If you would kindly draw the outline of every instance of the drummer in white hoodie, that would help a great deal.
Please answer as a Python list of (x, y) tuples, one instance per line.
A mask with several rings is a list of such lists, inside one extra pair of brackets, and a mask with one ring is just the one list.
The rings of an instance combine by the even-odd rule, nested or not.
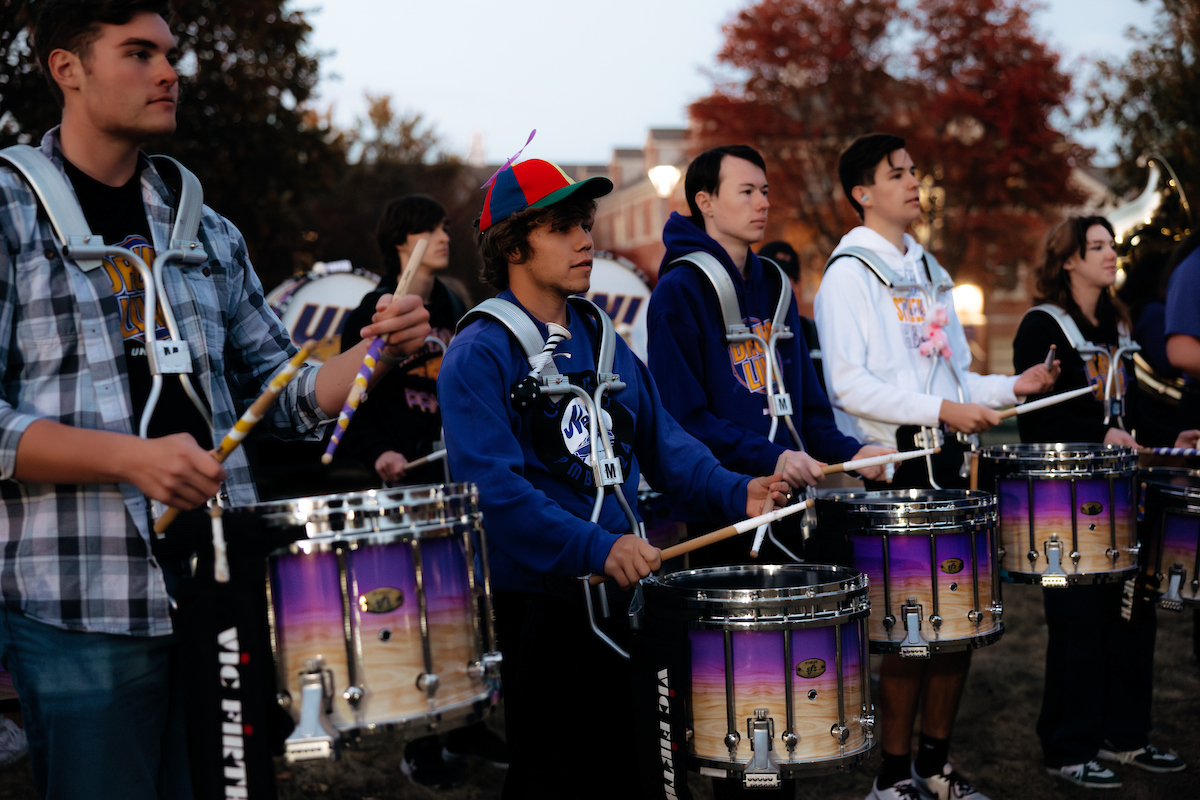
[[(960, 473), (965, 449), (952, 434), (984, 432), (1001, 422), (995, 408), (1016, 404), (1019, 396), (1050, 391), (1058, 372), (1057, 361), (1050, 371), (1040, 364), (1017, 376), (971, 374), (967, 340), (953, 308), (951, 278), (905, 230), (921, 213), (916, 169), (901, 137), (871, 133), (856, 140), (840, 157), (839, 174), (845, 194), (864, 222), (844, 236), (832, 255), (815, 301), (815, 313), (823, 354), (826, 383), (839, 430), (850, 437), (904, 450), (916, 449), (913, 435), (921, 426), (946, 430), (944, 451), (934, 460), (935, 479), (942, 488), (967, 488), (967, 478)], [(936, 655), (927, 661), (884, 656), (881, 667), (880, 720), (883, 761), (870, 800), (897, 800), (914, 796), (987, 800), (952, 768), (947, 759), (951, 730), (969, 665), (969, 652)], [(901, 465), (890, 488), (927, 488), (931, 485), (924, 461), (914, 460)], [(911, 763), (909, 741), (919, 706), (923, 721), (916, 763)], [(929, 374), (939, 360), (933, 382), (927, 386)], [(923, 288), (891, 288), (916, 283)]]

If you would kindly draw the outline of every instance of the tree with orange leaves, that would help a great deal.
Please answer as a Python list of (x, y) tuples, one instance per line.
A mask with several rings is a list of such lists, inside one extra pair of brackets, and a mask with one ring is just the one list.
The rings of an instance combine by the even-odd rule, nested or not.
[(927, 211), (918, 234), (951, 266), (968, 263), (993, 274), (992, 284), (1013, 285), (1017, 259), (1031, 253), (1040, 234), (1039, 217), (1077, 199), (1067, 181), (1072, 167), (1084, 152), (1051, 126), (1051, 115), (1064, 107), (1071, 79), (1058, 68), (1058, 57), (1033, 33), (1027, 10), (1016, 0), (763, 0), (743, 10), (727, 26), (718, 62), (735, 70), (739, 79), (716, 85), (713, 94), (694, 103), (689, 110), (700, 148), (731, 141), (748, 142), (764, 153), (770, 163), (774, 204), (784, 209), (773, 224), (797, 221), (813, 231), (812, 255), (829, 253), (841, 234), (858, 222), (835, 178), (838, 154), (857, 136), (877, 129), (904, 135), (924, 178)]

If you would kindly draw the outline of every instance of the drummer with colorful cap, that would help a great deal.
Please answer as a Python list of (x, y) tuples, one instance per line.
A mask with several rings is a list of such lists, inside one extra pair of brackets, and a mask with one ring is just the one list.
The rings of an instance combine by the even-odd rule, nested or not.
[[(469, 316), (444, 358), (437, 386), (454, 480), (477, 483), (488, 532), (488, 550), (503, 671), (505, 714), (510, 760), (503, 797), (616, 797), (637, 790), (629, 664), (591, 632), (579, 576), (603, 573), (625, 589), (661, 566), (659, 550), (634, 534), (616, 491), (635, 508), (640, 471), (653, 487), (700, 511), (723, 519), (759, 514), (769, 491), (783, 503), (781, 476), (753, 479), (724, 470), (704, 446), (681, 429), (664, 410), (650, 373), (617, 336), (612, 370), (620, 381), (598, 404), (612, 450), (620, 461), (623, 483), (604, 497), (597, 522), (590, 522), (596, 497), (589, 429), (591, 404), (574, 394), (527, 393), (532, 362), (553, 363), (557, 373), (595, 397), (601, 326), (585, 307), (568, 304), (568, 298), (589, 290), (593, 254), (592, 225), (597, 199), (613, 190), (609, 179), (597, 177), (576, 183), (551, 162), (533, 159), (502, 167), (491, 182), (478, 224), (484, 279), (497, 289), (520, 325), (532, 324), (544, 345), (545, 355), (531, 360), (508, 326), (488, 315)], [(611, 587), (608, 594), (614, 620), (627, 616)], [(606, 624), (605, 631), (620, 641), (628, 631)]]

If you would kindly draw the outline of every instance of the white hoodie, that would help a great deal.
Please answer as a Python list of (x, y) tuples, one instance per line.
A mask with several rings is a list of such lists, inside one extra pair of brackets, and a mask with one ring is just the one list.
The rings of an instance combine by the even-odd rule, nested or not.
[[(820, 339), (826, 383), (839, 430), (861, 441), (896, 446), (896, 428), (901, 425), (937, 426), (942, 399), (959, 400), (957, 385), (948, 364), (940, 365), (929, 394), (924, 389), (936, 356), (922, 356), (918, 349), (923, 338), (927, 312), (922, 294), (919, 290), (890, 291), (860, 260), (846, 256), (830, 263), (815, 299), (815, 315)], [(945, 308), (949, 322), (944, 328), (955, 364), (966, 383), (967, 401), (995, 408), (1017, 403), (1013, 391), (1017, 377), (998, 375), (982, 376), (969, 372), (971, 357), (965, 334), (955, 312), (950, 290), (941, 290), (934, 300)], [(915, 279), (928, 286), (928, 278), (922, 262), (923, 249), (909, 234), (904, 235), (906, 252), (902, 254), (879, 233), (860, 225), (843, 237), (833, 256), (849, 247), (863, 247), (874, 252), (906, 282)], [(911, 447), (913, 442), (900, 442), (901, 447)]]

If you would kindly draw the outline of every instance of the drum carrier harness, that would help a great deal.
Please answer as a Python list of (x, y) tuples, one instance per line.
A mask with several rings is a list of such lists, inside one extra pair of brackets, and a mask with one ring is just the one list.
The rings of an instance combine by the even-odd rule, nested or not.
[[(765, 358), (766, 411), (772, 417), (767, 439), (773, 443), (782, 417), (797, 451), (805, 452), (803, 441), (792, 419), (793, 408), (791, 396), (784, 388), (777, 347), (779, 341), (792, 339), (794, 335), (786, 321), (792, 297), (790, 285), (786, 275), (776, 262), (768, 258), (758, 257), (764, 266), (764, 275), (772, 275), (778, 278), (778, 295), (769, 338), (765, 340), (744, 323), (734, 283), (723, 264), (710, 253), (698, 250), (671, 261), (668, 269), (680, 264), (689, 264), (698, 269), (711, 285), (718, 302), (724, 326), (724, 337), (729, 344), (755, 342), (762, 348)], [(776, 538), (769, 523), (765, 527), (772, 543), (796, 562), (803, 562)], [(807, 539), (808, 531), (815, 523), (809, 509), (801, 514), (802, 535)]]
[(92, 233), (70, 186), (51, 160), (39, 150), (27, 145), (14, 145), (0, 151), (0, 159), (16, 170), (33, 190), (53, 229), (62, 259), (76, 263), (85, 273), (101, 267), (103, 258), (123, 257), (140, 273), (145, 289), (145, 320), (156, 320), (159, 297), (170, 339), (156, 341), (154, 331), (147, 331), (147, 360), (151, 376), (151, 389), (140, 421), (139, 436), (147, 439), (149, 424), (161, 393), (164, 374), (177, 375), (187, 396), (213, 435), (213, 421), (207, 407), (186, 376), (192, 372), (192, 361), (188, 343), (183, 338), (167, 298), (162, 276), (164, 267), (173, 262), (190, 265), (203, 264), (209, 257), (197, 237), (203, 208), (203, 189), (196, 176), (171, 157), (160, 155), (150, 156), (155, 165), (178, 177), (180, 188), (175, 217), (168, 248), (157, 255), (152, 268), (130, 249), (105, 244), (100, 236)]
[[(596, 523), (601, 515), (605, 492), (611, 492), (629, 520), (631, 532), (645, 539), (645, 531), (621, 490), (625, 480), (620, 460), (615, 454), (600, 410), (605, 391), (622, 391), (627, 386), (613, 370), (616, 335), (611, 318), (594, 303), (582, 297), (570, 297), (567, 302), (586, 320), (589, 316), (598, 327), (599, 339), (595, 352), (597, 385), (593, 395), (571, 383), (568, 377), (559, 373), (553, 361), (553, 350), (561, 340), (571, 336), (562, 326), (551, 324), (549, 339), (543, 339), (537, 327), (525, 312), (515, 304), (500, 298), (493, 298), (483, 301), (460, 320), (457, 327), (458, 333), (477, 318), (490, 318), (502, 325), (521, 348), (531, 367), (529, 374), (510, 389), (510, 400), (515, 410), (530, 410), (540, 395), (559, 397), (570, 394), (578, 398), (588, 413), (593, 475), (596, 487), (596, 496), (590, 521)], [(596, 622), (588, 576), (582, 576), (581, 582), (589, 624), (594, 634), (627, 661), (630, 655), (599, 628)], [(603, 583), (597, 587), (602, 616), (607, 619), (610, 615), (606, 591)]]
[[(826, 269), (840, 258), (847, 257), (858, 260), (887, 288), (894, 292), (919, 291), (928, 313), (935, 305), (936, 294), (954, 289), (953, 280), (932, 255), (926, 252), (922, 257), (928, 283), (924, 283), (919, 280), (904, 280), (874, 252), (864, 247), (851, 246), (834, 253), (826, 262)], [(925, 383), (925, 394), (931, 394), (934, 379), (941, 362), (945, 361), (955, 382), (959, 403), (971, 403), (969, 389), (957, 366), (948, 358), (936, 354)], [(921, 431), (913, 438), (916, 449), (925, 449), (943, 446), (944, 437), (940, 427), (921, 426)], [(960, 443), (969, 447), (971, 452), (977, 451), (979, 444), (979, 435), (957, 433), (956, 438)], [(941, 489), (935, 479), (931, 455), (926, 455), (924, 459), (931, 488)], [(966, 453), (959, 475), (967, 478), (970, 473), (970, 454)]]
[(1085, 360), (1100, 354), (1110, 355), (1103, 393), (1105, 415), (1102, 423), (1108, 426), (1114, 416), (1119, 429), (1124, 430), (1124, 389), (1116, 379), (1117, 369), (1123, 356), (1140, 351), (1141, 347), (1133, 340), (1128, 326), (1122, 321), (1117, 321), (1118, 345), (1116, 352), (1111, 354), (1108, 348), (1093, 343), (1084, 337), (1077, 324), (1067, 311), (1055, 304), (1040, 304), (1029, 309), (1024, 316), (1036, 311), (1044, 312), (1057, 323), (1070, 344)]

